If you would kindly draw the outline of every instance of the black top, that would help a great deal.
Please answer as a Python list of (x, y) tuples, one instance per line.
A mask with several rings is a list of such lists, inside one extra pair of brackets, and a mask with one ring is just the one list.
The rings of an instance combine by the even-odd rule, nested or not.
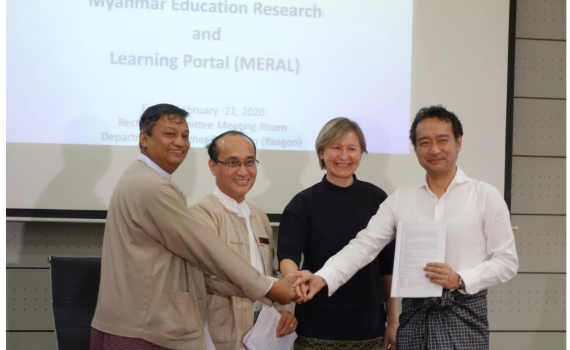
[[(375, 185), (357, 180), (355, 175), (353, 185), (346, 187), (340, 187), (330, 183), (325, 176), (321, 182), (297, 194), (286, 207), (281, 219), (278, 238), (278, 260), (289, 259), (300, 265), (302, 252), (304, 259), (302, 269), (315, 272), (322, 268), (327, 260), (338, 252), (354, 238), (360, 230), (364, 229), (381, 204), (387, 197), (386, 193)], [(323, 288), (310, 302), (296, 306), (295, 314), (299, 322), (297, 332), (301, 335), (318, 339), (339, 340), (364, 340), (379, 337), (384, 334), (386, 318), (383, 301), (384, 297), (381, 275), (392, 275), (395, 245), (393, 241), (368, 265), (359, 271), (344, 285), (339, 288), (332, 296), (328, 298), (328, 288)]]

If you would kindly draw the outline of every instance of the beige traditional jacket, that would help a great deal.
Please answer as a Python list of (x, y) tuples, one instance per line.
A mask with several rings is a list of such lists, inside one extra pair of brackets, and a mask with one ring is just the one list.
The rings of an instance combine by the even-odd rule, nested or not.
[(121, 336), (140, 338), (163, 347), (174, 349), (206, 349), (203, 322), (206, 311), (206, 289), (202, 270), (207, 271), (234, 285), (246, 296), (252, 300), (260, 299), (272, 281), (261, 274), (217, 237), (218, 229), (204, 210), (188, 211), (186, 199), (175, 184), (141, 161), (137, 161), (126, 170), (114, 190), (109, 207), (103, 243), (101, 281), (96, 312), (91, 326), (101, 331)]
[[(213, 279), (206, 278), (206, 284), (208, 291), (207, 316), (208, 328), (217, 350), (223, 350), (246, 349), (242, 342), (243, 337), (253, 326), (253, 302), (243, 297), (228, 295), (236, 295), (230, 291), (224, 292), (222, 286)], [(250, 250), (249, 235), (245, 219), (223, 205), (214, 194), (210, 194), (194, 205), (189, 208), (191, 213), (198, 213), (205, 212), (216, 228), (216, 232), (223, 241), (249, 263), (251, 259)], [(257, 247), (260, 251), (266, 274), (277, 277), (274, 261), (274, 253), (273, 232), (266, 214), (262, 210), (252, 203), (247, 201), (251, 211), (250, 221), (257, 243)], [(276, 309), (280, 311), (286, 309), (282, 305), (275, 303)]]

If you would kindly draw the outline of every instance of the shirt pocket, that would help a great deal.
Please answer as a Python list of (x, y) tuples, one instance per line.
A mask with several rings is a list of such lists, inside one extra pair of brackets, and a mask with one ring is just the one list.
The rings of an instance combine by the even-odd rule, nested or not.
[(228, 305), (217, 309), (207, 309), (207, 315), (208, 329), (214, 343), (228, 343), (233, 341), (233, 337), (235, 326), (234, 322), (233, 309), (232, 305)]
[(149, 310), (149, 314), (146, 332), (151, 333), (155, 335), (159, 334), (163, 337), (171, 340), (188, 341), (198, 339), (203, 335), (202, 330), (199, 301), (190, 293), (186, 292), (163, 291), (155, 307)]
[(273, 272), (275, 269), (275, 254), (273, 246), (271, 244), (267, 244), (257, 243), (257, 246), (261, 254), (264, 264), (265, 274), (271, 276)]

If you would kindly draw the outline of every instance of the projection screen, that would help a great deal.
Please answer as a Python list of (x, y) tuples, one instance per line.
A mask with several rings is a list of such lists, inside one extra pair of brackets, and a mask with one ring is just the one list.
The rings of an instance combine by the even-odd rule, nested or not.
[(456, 113), (463, 122), (465, 134), (458, 165), (470, 176), (488, 182), (503, 191), (504, 175), (509, 1), (398, 0), (309, 1), (291, 0), (265, 2), (243, 1), (130, 0), (32, 1), (7, 3), (7, 193), (7, 208), (83, 210), (106, 210), (113, 189), (123, 171), (138, 156), (138, 119), (145, 108), (156, 103), (172, 103), (189, 111), (191, 153), (173, 177), (191, 204), (211, 192), (216, 184), (208, 169), (205, 145), (217, 134), (232, 129), (243, 131), (256, 141), (260, 163), (256, 184), (247, 197), (269, 213), (279, 214), (295, 194), (321, 180), (325, 172), (319, 168), (314, 143), (321, 127), (333, 117), (344, 116), (357, 121), (364, 131), (369, 149), (356, 173), (359, 179), (376, 184), (390, 194), (398, 186), (420, 181), (424, 173), (407, 138), (411, 119), (421, 107), (440, 103)]

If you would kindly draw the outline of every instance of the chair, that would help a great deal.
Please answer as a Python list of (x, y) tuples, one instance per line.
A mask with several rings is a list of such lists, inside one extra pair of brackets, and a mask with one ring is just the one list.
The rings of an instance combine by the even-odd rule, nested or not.
[(89, 349), (91, 324), (95, 311), (100, 281), (101, 267), (101, 257), (63, 257), (49, 256), (48, 260), (51, 265), (51, 276), (52, 304), (58, 350), (74, 350)]

